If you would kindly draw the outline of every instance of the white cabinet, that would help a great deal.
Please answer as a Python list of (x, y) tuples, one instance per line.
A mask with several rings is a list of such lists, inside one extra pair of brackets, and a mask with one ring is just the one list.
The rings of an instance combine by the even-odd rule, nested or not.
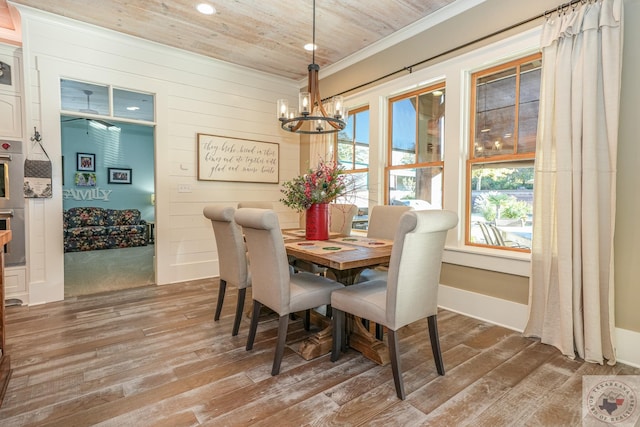
[(7, 45), (0, 44), (0, 61), (3, 65), (3, 75), (0, 79), (0, 138), (6, 138), (19, 139), (23, 137), (22, 122), (23, 112), (21, 86), (21, 66), (19, 53), (16, 47)]
[(21, 97), (17, 95), (0, 93), (0, 138), (22, 138), (22, 106)]
[(25, 267), (5, 267), (5, 298), (12, 298), (16, 297), (22, 299), (23, 299), (27, 291), (25, 275), (26, 271)]

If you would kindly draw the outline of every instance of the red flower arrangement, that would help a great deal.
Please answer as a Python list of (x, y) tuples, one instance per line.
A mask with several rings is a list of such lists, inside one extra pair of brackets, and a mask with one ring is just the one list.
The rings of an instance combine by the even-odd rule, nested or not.
[(287, 206), (297, 211), (302, 211), (307, 209), (313, 204), (324, 203), (328, 203), (347, 193), (347, 181), (348, 175), (344, 174), (344, 167), (333, 161), (328, 161), (321, 160), (316, 169), (309, 169), (306, 174), (297, 177), (289, 181), (284, 182), (281, 192), (285, 195), (280, 201)]

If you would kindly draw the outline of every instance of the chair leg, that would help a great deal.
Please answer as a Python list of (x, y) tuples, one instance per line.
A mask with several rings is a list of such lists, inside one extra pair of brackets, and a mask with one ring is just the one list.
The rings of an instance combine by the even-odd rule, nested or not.
[(247, 342), (246, 349), (248, 351), (252, 349), (256, 334), (258, 322), (258, 319), (262, 305), (259, 301), (253, 299), (253, 310)]
[(220, 279), (218, 296), (215, 314), (214, 317), (214, 321), (218, 321), (220, 317), (226, 289), (226, 281), (221, 279)]
[(434, 360), (436, 365), (437, 371), (440, 375), (445, 375), (445, 370), (441, 353), (437, 325), (437, 315), (433, 315), (428, 317), (428, 326), (431, 344)]
[(279, 316), (278, 335), (277, 344), (275, 354), (271, 375), (274, 376), (279, 374), (281, 362), (282, 360), (285, 346), (287, 333), (289, 318), (288, 320), (288, 315)]
[(303, 324), (305, 331), (309, 331), (310, 329), (311, 315), (311, 311), (310, 309), (306, 309), (305, 312), (303, 322)]
[(246, 293), (246, 288), (238, 289), (238, 296), (235, 316), (233, 328), (232, 332), (232, 336), (236, 336), (238, 333), (241, 320), (243, 314), (244, 304)]
[(392, 367), (393, 376), (397, 395), (401, 400), (405, 400), (405, 394), (400, 363), (397, 331), (389, 329), (388, 334), (388, 339), (390, 360)]
[(343, 342), (345, 333), (344, 320), (345, 316), (344, 312), (340, 310), (335, 309), (333, 310), (332, 325), (332, 348), (331, 361), (334, 362), (338, 360), (340, 351), (341, 349), (344, 350)]

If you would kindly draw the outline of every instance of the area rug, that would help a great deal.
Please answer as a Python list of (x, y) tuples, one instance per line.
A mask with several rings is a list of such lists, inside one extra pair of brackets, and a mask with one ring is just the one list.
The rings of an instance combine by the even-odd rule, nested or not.
[(154, 244), (141, 247), (123, 248), (65, 253), (65, 281), (64, 285), (65, 291), (65, 298), (150, 285), (155, 283), (155, 275), (153, 263), (154, 251)]

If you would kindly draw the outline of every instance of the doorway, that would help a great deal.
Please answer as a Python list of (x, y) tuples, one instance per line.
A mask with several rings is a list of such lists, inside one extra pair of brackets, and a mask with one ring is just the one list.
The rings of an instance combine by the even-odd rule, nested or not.
[(154, 126), (116, 121), (109, 118), (92, 118), (63, 114), (60, 118), (63, 185), (64, 294), (67, 298), (114, 290), (151, 285), (156, 283), (154, 267), (155, 243), (153, 229), (155, 223)]

